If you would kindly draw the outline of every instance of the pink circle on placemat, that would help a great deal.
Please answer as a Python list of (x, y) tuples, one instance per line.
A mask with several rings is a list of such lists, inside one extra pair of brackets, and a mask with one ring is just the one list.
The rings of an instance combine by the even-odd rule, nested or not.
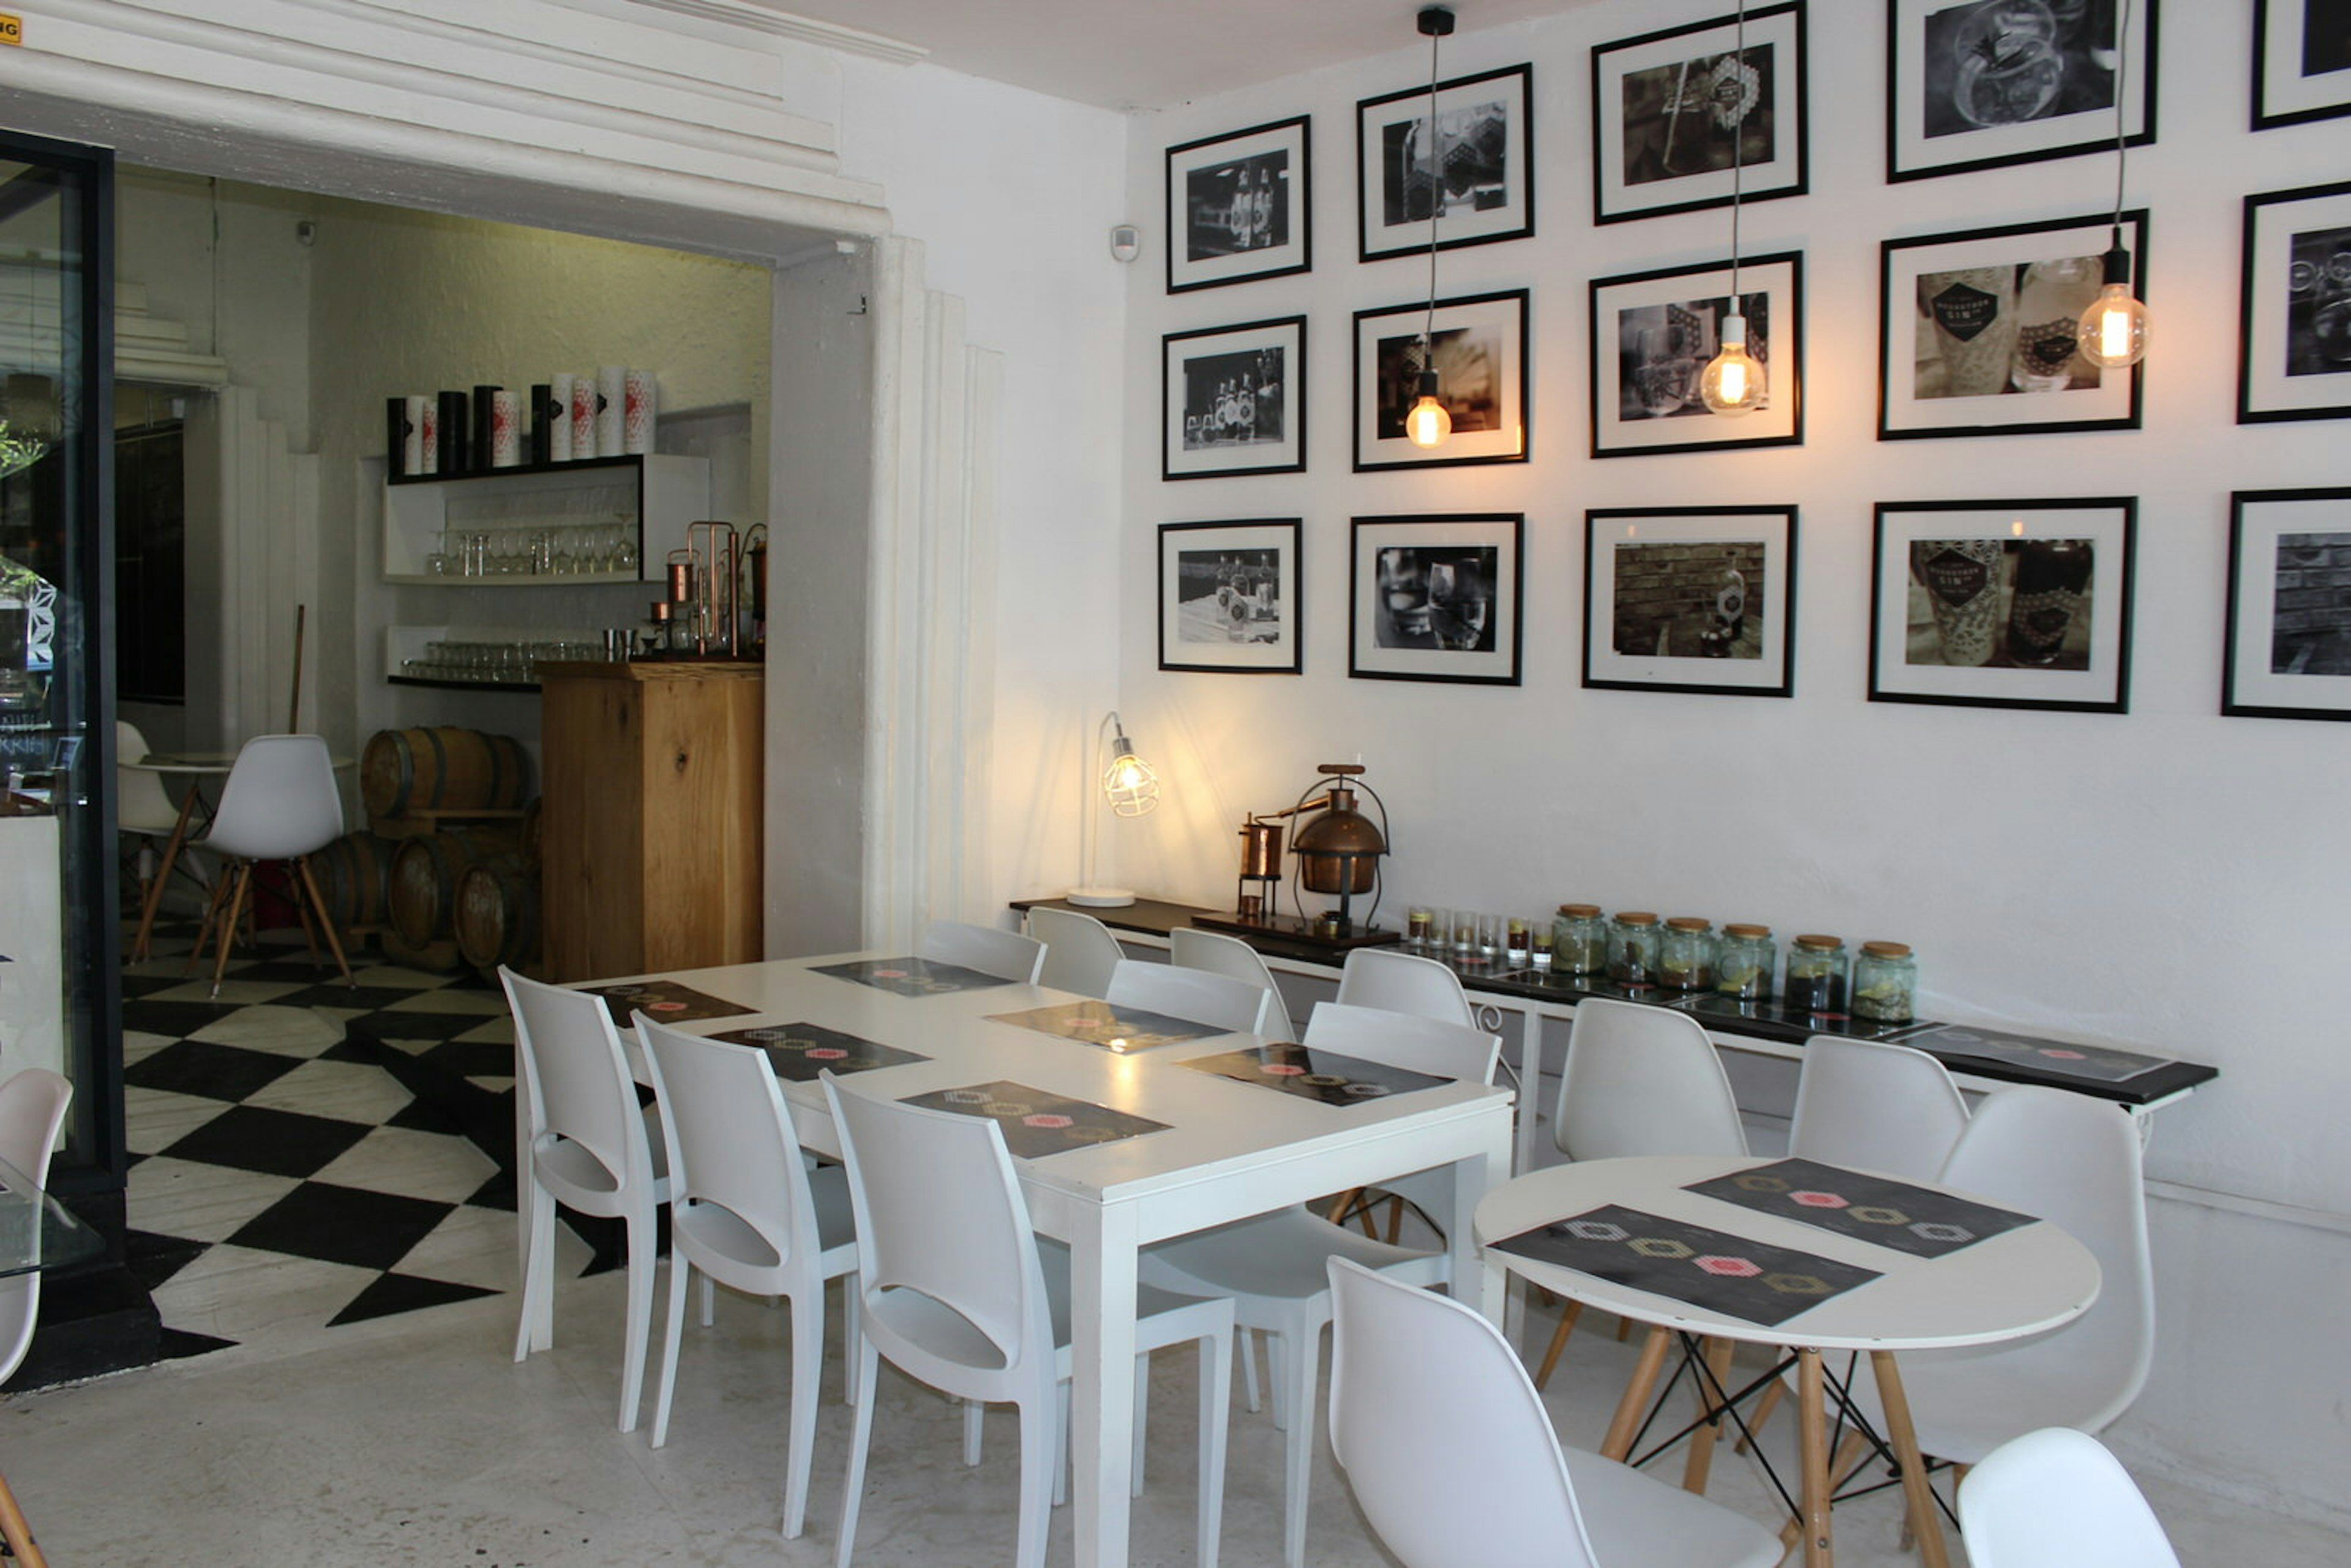
[(907, 971), (894, 968), (877, 968), (871, 972), (878, 978), (901, 978), (907, 977)]
[(1792, 1202), (1801, 1206), (1823, 1208), (1844, 1208), (1850, 1201), (1841, 1195), (1832, 1193), (1802, 1189), (1791, 1195)]
[(1261, 1073), (1267, 1075), (1290, 1077), (1303, 1075), (1308, 1070), (1301, 1065), (1283, 1063), (1262, 1063), (1259, 1068)]
[(2085, 1059), (2085, 1053), (2077, 1051), (2043, 1048), (2039, 1054), (2054, 1060), (2077, 1061)]
[(647, 1005), (646, 1011), (677, 1011), (685, 1010), (688, 1005), (684, 1002), (674, 1000), (653, 1001)]
[(1074, 1124), (1072, 1118), (1061, 1113), (1035, 1113), (1021, 1118), (1024, 1124), (1033, 1128), (1054, 1130), (1067, 1129)]
[(814, 1047), (805, 1051), (804, 1054), (811, 1060), (840, 1060), (847, 1057), (850, 1052), (840, 1048), (823, 1047)]

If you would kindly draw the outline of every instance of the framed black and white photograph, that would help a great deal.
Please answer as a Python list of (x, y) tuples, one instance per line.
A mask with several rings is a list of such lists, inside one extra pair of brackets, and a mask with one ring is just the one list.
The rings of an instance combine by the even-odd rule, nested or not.
[(2116, 141), (2116, 105), (2119, 89), (2124, 140), (2134, 147), (2155, 141), (2158, 0), (1888, 0), (1887, 180), (1896, 182), (2114, 150)]
[(1523, 513), (1359, 517), (1353, 519), (1350, 580), (1350, 670), (1354, 678), (1515, 685), (1520, 684)]
[(1806, 13), (1802, 0), (1750, 9), (1742, 56), (1734, 16), (1694, 23), (1593, 48), (1594, 223), (1602, 224), (1728, 205), (1736, 185), (1742, 203), (1803, 194), (1807, 187)]
[[(2101, 369), (2078, 352), (2077, 320), (2099, 295), (2113, 227), (2111, 214), (1884, 241), (1881, 247), (1880, 440), (2138, 428), (2144, 368)], [(2143, 300), (2147, 295), (2147, 214), (2135, 210), (2123, 215), (2122, 240), (2133, 257), (2135, 289)]]
[(2351, 417), (2351, 181), (2246, 197), (2243, 226), (2238, 420), (2252, 423)]
[(2340, 584), (2351, 581), (2351, 488), (2240, 491), (2232, 496), (2221, 713), (2234, 716), (2351, 720), (2351, 617)]
[(1428, 251), (1433, 239), (1440, 250), (1526, 237), (1534, 234), (1531, 65), (1521, 65), (1438, 83), (1433, 135), (1426, 84), (1359, 101), (1357, 143), (1360, 258), (1364, 261)]
[(1664, 269), (1591, 282), (1591, 452), (1595, 458), (1802, 443), (1802, 257), (1791, 253), (1746, 259), (1739, 267), (1738, 294), (1747, 327), (1749, 354), (1763, 370), (1766, 394), (1760, 409), (1728, 418), (1709, 412), (1700, 396), (1701, 374), (1721, 347), (1722, 322), (1732, 309), (1732, 269), (1727, 263)]
[(1797, 509), (1792, 506), (1715, 506), (1681, 508), (1602, 508), (1586, 511), (1583, 685), (1586, 688), (1669, 691), (1783, 697), (1791, 695)]
[(1162, 670), (1296, 674), (1302, 669), (1299, 593), (1301, 522), (1298, 518), (1165, 524), (1159, 529), (1159, 666)]
[(2256, 0), (2252, 127), (2257, 131), (2351, 114), (2351, 0)]
[(1163, 340), (1163, 478), (1168, 480), (1301, 472), (1305, 469), (1305, 317), (1296, 316), (1229, 327), (1168, 334)]
[[(1529, 449), (1528, 291), (1521, 289), (1438, 300), (1432, 312), (1426, 301), (1356, 312), (1354, 355), (1354, 470), (1359, 471), (1526, 461)], [(1453, 422), (1448, 438), (1435, 447), (1417, 447), (1405, 435), (1405, 418), (1418, 398), (1421, 373), (1433, 363), (1438, 376), (1437, 396)]]
[(1170, 147), (1165, 153), (1167, 292), (1172, 294), (1304, 272), (1311, 267), (1310, 117), (1301, 117)]
[(1868, 695), (1871, 701), (2109, 713), (2126, 712), (2137, 501), (2132, 497), (2072, 499), (1880, 502), (1876, 510)]

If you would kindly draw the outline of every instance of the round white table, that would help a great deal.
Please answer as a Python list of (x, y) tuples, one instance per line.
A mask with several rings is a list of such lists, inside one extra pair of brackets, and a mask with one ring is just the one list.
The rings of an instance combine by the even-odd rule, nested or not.
[[(2041, 1219), (1928, 1259), (1687, 1190), (1690, 1186), (1774, 1161), (1716, 1156), (1659, 1156), (1580, 1161), (1530, 1173), (1494, 1187), (1476, 1207), (1475, 1234), (1490, 1261), (1552, 1292), (1652, 1327), (1601, 1451), (1620, 1460), (1627, 1455), (1675, 1332), (1706, 1337), (1719, 1377), (1732, 1341), (1786, 1347), (1796, 1355), (1802, 1453), (1802, 1529), (1807, 1568), (1826, 1568), (1832, 1560), (1829, 1510), (1832, 1489), (1822, 1351), (1869, 1353), (1925, 1568), (1943, 1568), (1944, 1544), (1895, 1358), (1898, 1352), (1986, 1345), (2036, 1333), (2066, 1322), (2088, 1308), (2100, 1288), (2099, 1267), (2085, 1245), (2054, 1225)], [(1770, 1325), (1494, 1247), (1494, 1243), (1612, 1205), (1874, 1270), (1879, 1276)], [(1713, 1426), (1701, 1427), (1698, 1441), (1711, 1444)]]

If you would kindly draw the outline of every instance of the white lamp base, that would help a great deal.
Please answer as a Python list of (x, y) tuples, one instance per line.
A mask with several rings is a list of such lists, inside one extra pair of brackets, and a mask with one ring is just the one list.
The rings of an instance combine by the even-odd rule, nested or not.
[(1072, 904), (1089, 907), (1122, 907), (1131, 905), (1136, 901), (1133, 890), (1114, 887), (1081, 887), (1071, 890), (1066, 895), (1066, 901)]

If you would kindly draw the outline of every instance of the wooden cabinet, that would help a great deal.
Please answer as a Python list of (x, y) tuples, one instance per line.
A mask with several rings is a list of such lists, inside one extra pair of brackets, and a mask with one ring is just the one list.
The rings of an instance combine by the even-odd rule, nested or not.
[(558, 663), (541, 667), (544, 953), (549, 979), (559, 982), (757, 961), (762, 954), (764, 678), (759, 664), (647, 662)]

